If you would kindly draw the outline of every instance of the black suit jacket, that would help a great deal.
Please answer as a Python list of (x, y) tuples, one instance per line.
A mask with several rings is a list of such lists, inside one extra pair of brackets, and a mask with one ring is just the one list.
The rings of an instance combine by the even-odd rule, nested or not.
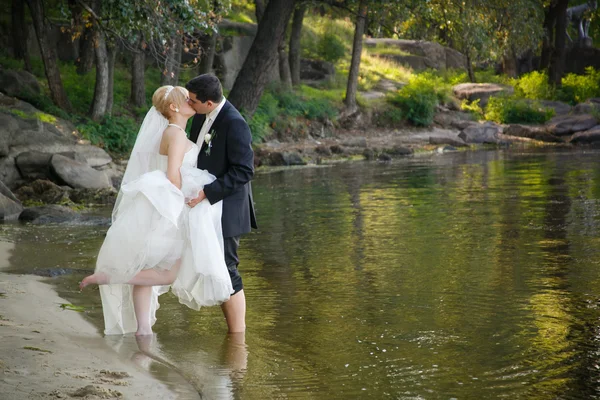
[(254, 173), (254, 156), (251, 144), (251, 133), (247, 123), (238, 111), (230, 102), (226, 101), (213, 123), (209, 132), (214, 132), (210, 154), (206, 154), (207, 145), (202, 137), (198, 142), (198, 136), (206, 118), (205, 115), (197, 114), (192, 121), (190, 140), (197, 143), (201, 148), (198, 158), (197, 167), (208, 171), (218, 179), (204, 187), (205, 194), (211, 205), (223, 199), (222, 224), (224, 238), (241, 235), (250, 232), (251, 228), (257, 228), (250, 182)]

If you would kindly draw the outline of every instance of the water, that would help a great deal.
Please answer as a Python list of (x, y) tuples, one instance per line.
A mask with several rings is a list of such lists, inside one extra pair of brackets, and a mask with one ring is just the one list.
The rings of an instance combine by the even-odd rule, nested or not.
[[(240, 250), (248, 307), (246, 338), (225, 336), (226, 325), (218, 308), (190, 311), (167, 294), (158, 313), (157, 336), (143, 364), (153, 373), (176, 386), (182, 377), (207, 398), (266, 399), (486, 399), (600, 399), (600, 151), (512, 150), (423, 156), (391, 163), (351, 163), (312, 168), (276, 170), (256, 176), (254, 187), (260, 230), (244, 237)], [(106, 228), (86, 227), (29, 226), (10, 224), (2, 226), (2, 240), (14, 243), (8, 258), (11, 271), (28, 272), (36, 268), (66, 267), (91, 270)], [(52, 279), (62, 296), (89, 309), (87, 314), (101, 330), (103, 326), (97, 290), (79, 294), (75, 287), (82, 274)]]

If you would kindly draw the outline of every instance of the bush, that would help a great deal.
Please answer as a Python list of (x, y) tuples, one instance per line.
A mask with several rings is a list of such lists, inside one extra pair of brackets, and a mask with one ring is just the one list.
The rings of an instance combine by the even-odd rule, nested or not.
[(407, 120), (417, 126), (429, 126), (433, 121), (435, 108), (439, 101), (438, 93), (436, 90), (434, 81), (428, 79), (424, 76), (417, 76), (411, 80), (409, 84), (388, 98), (391, 103), (396, 105), (401, 109)]
[(334, 33), (326, 32), (319, 40), (317, 46), (319, 58), (334, 64), (346, 55), (346, 48), (344, 44)]
[(555, 98), (555, 90), (548, 80), (548, 76), (546, 72), (533, 71), (533, 72), (523, 75), (521, 78), (513, 80), (513, 84), (517, 95), (524, 98), (538, 100), (549, 100)]
[(554, 114), (554, 110), (543, 107), (538, 103), (514, 97), (504, 96), (499, 97), (490, 97), (485, 113), (485, 119), (499, 123), (525, 123), (542, 124), (549, 120)]
[(574, 104), (586, 101), (588, 99), (595, 97), (600, 97), (600, 70), (596, 70), (592, 67), (587, 67), (584, 75), (570, 74), (566, 75), (562, 80), (562, 86), (558, 91), (557, 96), (559, 100)]
[(123, 117), (107, 116), (99, 123), (89, 120), (77, 126), (82, 135), (93, 144), (99, 146), (112, 153), (120, 155), (128, 154), (133, 147), (139, 128), (139, 124), (131, 118)]

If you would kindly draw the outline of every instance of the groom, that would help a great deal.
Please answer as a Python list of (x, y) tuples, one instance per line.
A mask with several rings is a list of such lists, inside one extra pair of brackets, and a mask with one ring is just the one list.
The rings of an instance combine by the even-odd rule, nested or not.
[(189, 81), (186, 86), (189, 92), (189, 104), (197, 113), (192, 122), (190, 140), (200, 145), (197, 167), (208, 171), (218, 179), (205, 186), (197, 198), (189, 201), (188, 206), (193, 207), (206, 198), (212, 204), (223, 200), (222, 223), (225, 261), (229, 271), (234, 292), (230, 299), (221, 306), (228, 325), (229, 332), (243, 332), (245, 328), (245, 317), (246, 307), (242, 279), (237, 269), (239, 262), (237, 252), (241, 235), (250, 232), (251, 228), (257, 229), (250, 182), (253, 176), (253, 151), (251, 145), (251, 132), (246, 122), (236, 108), (223, 97), (221, 84), (218, 78), (211, 74), (203, 74)]

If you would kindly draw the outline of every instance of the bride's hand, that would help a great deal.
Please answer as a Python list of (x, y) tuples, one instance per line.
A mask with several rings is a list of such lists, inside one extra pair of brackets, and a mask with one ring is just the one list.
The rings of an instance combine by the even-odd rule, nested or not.
[(198, 194), (198, 197), (195, 198), (188, 201), (187, 204), (190, 208), (193, 208), (203, 200), (206, 199), (205, 193), (202, 189)]

